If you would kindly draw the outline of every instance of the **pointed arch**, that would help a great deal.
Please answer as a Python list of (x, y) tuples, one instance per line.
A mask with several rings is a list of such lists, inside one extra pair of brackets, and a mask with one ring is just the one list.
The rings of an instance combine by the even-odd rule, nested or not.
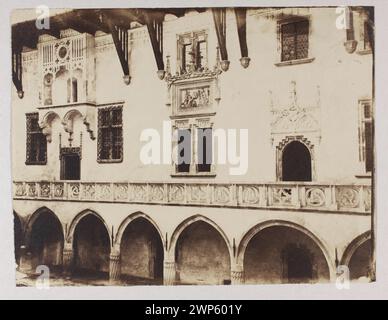
[(308, 139), (302, 135), (295, 136), (287, 136), (282, 140), (281, 140), (276, 148), (276, 159), (277, 163), (276, 168), (276, 172), (277, 180), (280, 181), (284, 180), (284, 156), (289, 146), (296, 145), (301, 147), (300, 150), (305, 150), (305, 153), (308, 159), (310, 168), (309, 169), (310, 173), (309, 181), (314, 181), (316, 178), (315, 167), (314, 144)]
[(52, 141), (52, 124), (56, 119), (60, 119), (60, 117), (57, 113), (53, 111), (49, 111), (43, 116), (42, 121), (40, 121), (39, 125), (42, 129), (42, 133), (46, 136), (47, 141), (50, 142)]
[(16, 263), (19, 265), (20, 254), (21, 252), (20, 248), (24, 241), (23, 238), (23, 225), (22, 220), (19, 216), (14, 210), (13, 212), (14, 232), (14, 254)]
[(120, 254), (121, 268), (121, 278), (125, 283), (132, 284), (145, 284), (149, 285), (156, 284), (161, 284), (163, 281), (163, 266), (165, 251), (165, 247), (161, 231), (155, 222), (147, 215), (142, 212), (135, 212), (127, 217), (120, 225), (117, 232), (114, 244), (115, 250), (119, 250)]
[(104, 219), (96, 212), (90, 209), (86, 209), (77, 214), (73, 219), (68, 230), (66, 237), (66, 242), (71, 243), (73, 243), (74, 235), (75, 230), (80, 221), (85, 217), (89, 215), (90, 215), (94, 216), (100, 220), (105, 227), (106, 231), (109, 236), (110, 245), (112, 248), (112, 235), (108, 226)]
[(288, 227), (301, 232), (315, 243), (324, 255), (331, 277), (335, 274), (335, 265), (333, 260), (325, 244), (313, 233), (306, 228), (300, 225), (293, 222), (282, 220), (270, 220), (256, 225), (249, 230), (243, 237), (240, 242), (238, 246), (237, 255), (236, 259), (238, 264), (244, 265), (244, 260), (245, 252), (250, 241), (261, 231), (268, 228), (276, 226)]
[(62, 120), (62, 123), (66, 132), (71, 133), (73, 132), (74, 119), (77, 117), (80, 117), (84, 122), (84, 116), (80, 111), (75, 109), (71, 109), (65, 114)]
[(170, 242), (168, 248), (170, 253), (174, 253), (177, 241), (178, 240), (181, 233), (188, 227), (192, 224), (199, 221), (205, 222), (215, 229), (221, 235), (224, 240), (229, 252), (230, 258), (231, 260), (233, 256), (233, 254), (230, 242), (228, 238), (220, 226), (210, 219), (202, 215), (195, 215), (188, 218), (179, 224), (174, 231), (170, 239)]
[(349, 243), (343, 253), (340, 262), (341, 260), (341, 265), (345, 265), (348, 266), (351, 259), (356, 250), (363, 244), (367, 241), (372, 239), (371, 238), (371, 231), (369, 230), (358, 236)]
[(41, 207), (36, 210), (29, 216), (25, 225), (24, 236), (26, 246), (29, 246), (31, 238), (31, 234), (33, 226), (35, 222), (39, 217), (42, 213), (48, 213), (54, 217), (57, 221), (61, 227), (62, 235), (63, 239), (65, 239), (65, 234), (62, 223), (61, 222), (59, 218), (52, 210), (45, 206), (44, 206), (42, 207)]
[(148, 221), (155, 229), (158, 233), (160, 237), (161, 242), (165, 244), (165, 241), (163, 241), (163, 235), (159, 227), (153, 219), (151, 218), (146, 214), (142, 212), (138, 211), (138, 212), (133, 213), (126, 217), (121, 223), (116, 233), (114, 240), (114, 244), (119, 246), (121, 243), (122, 237), (128, 225), (137, 219), (142, 218)]
[(41, 207), (34, 212), (28, 219), (25, 231), (25, 246), (27, 250), (29, 263), (33, 271), (36, 266), (43, 264), (53, 268), (52, 270), (59, 271), (62, 265), (62, 255), (65, 239), (63, 227), (62, 223), (55, 213), (46, 207)]

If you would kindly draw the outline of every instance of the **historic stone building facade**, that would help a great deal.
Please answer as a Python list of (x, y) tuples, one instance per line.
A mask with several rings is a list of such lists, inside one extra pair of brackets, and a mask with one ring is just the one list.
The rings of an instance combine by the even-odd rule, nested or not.
[[(117, 284), (217, 284), (319, 282), (335, 281), (337, 265), (348, 265), (352, 279), (371, 276), (371, 250), (373, 147), (373, 40), (368, 11), (360, 7), (344, 11), (346, 28), (339, 28), (340, 12), (335, 8), (250, 8), (250, 9), (74, 10), (50, 17), (50, 29), (37, 30), (33, 20), (13, 24), (13, 78), (16, 89), (12, 94), (13, 174), (16, 260), (21, 271), (33, 272), (37, 265), (47, 264), (53, 272), (64, 273), (75, 279), (86, 277), (90, 279), (109, 278)], [(246, 170), (231, 158), (225, 163), (217, 161), (214, 135), (221, 135), (223, 129), (236, 129), (237, 135), (226, 135), (228, 144), (248, 132)], [(146, 164), (141, 158), (144, 128), (160, 134), (159, 164)], [(244, 161), (242, 143), (237, 143), (237, 155)], [(197, 160), (214, 149), (214, 154), (203, 163)], [(184, 143), (184, 153), (173, 147)], [(168, 140), (178, 131), (178, 140)], [(174, 161), (162, 164), (172, 156)], [(183, 154), (185, 161), (178, 163)]]

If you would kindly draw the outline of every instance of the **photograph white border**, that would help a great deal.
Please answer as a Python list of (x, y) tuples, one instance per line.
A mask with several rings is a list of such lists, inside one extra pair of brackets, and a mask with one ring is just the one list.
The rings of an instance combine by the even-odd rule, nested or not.
[[(163, 299), (304, 299), (388, 299), (388, 251), (385, 244), (388, 243), (388, 209), (387, 195), (388, 189), (388, 107), (385, 102), (388, 102), (388, 91), (385, 87), (388, 83), (388, 45), (386, 40), (388, 33), (388, 0), (366, 0), (362, 1), (352, 0), (343, 1), (333, 0), (248, 0), (230, 1), (224, 0), (210, 1), (196, 0), (176, 1), (96, 0), (92, 1), (82, 0), (70, 0), (64, 1), (6, 0), (1, 3), (0, 18), (0, 37), (2, 45), (0, 64), (0, 138), (1, 142), (0, 169), (0, 299)], [(51, 287), (47, 289), (39, 289), (32, 287), (15, 287), (15, 274), (13, 234), (11, 159), (11, 104), (10, 95), (13, 88), (11, 77), (11, 26), (10, 17), (12, 9), (21, 8), (34, 8), (40, 5), (46, 5), (50, 8), (133, 7), (170, 7), (255, 6), (265, 7), (272, 6), (343, 6), (351, 5), (375, 6), (375, 41), (376, 45), (375, 64), (375, 131), (376, 159), (375, 190), (376, 240), (377, 281), (373, 283), (359, 284), (350, 283), (350, 288), (339, 290), (334, 283), (326, 284), (220, 286), (172, 286), (82, 287)]]

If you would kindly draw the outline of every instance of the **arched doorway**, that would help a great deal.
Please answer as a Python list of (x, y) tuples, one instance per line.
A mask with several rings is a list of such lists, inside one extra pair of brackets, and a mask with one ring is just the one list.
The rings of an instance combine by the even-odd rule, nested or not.
[(88, 214), (82, 217), (75, 227), (73, 244), (74, 248), (74, 275), (92, 279), (99, 278), (108, 279), (109, 271), (110, 241), (108, 232), (104, 223), (100, 218), (93, 214)]
[(28, 250), (31, 254), (31, 266), (34, 270), (39, 265), (45, 265), (49, 267), (51, 272), (61, 271), (62, 263), (62, 255), (64, 242), (64, 238), (62, 226), (58, 218), (49, 210), (42, 210), (35, 215), (30, 222), (28, 233)]
[(15, 261), (17, 265), (19, 265), (20, 257), (20, 248), (22, 244), (22, 240), (23, 234), (21, 221), (20, 219), (14, 211), (13, 216), (14, 214), (14, 247)]
[(245, 276), (245, 283), (252, 284), (275, 283), (299, 283), (326, 282), (330, 280), (330, 276), (329, 267), (325, 256), (320, 248), (313, 239), (303, 232), (288, 226), (281, 226), (280, 225), (267, 227), (256, 233), (249, 241), (246, 247), (243, 260)]
[(164, 255), (163, 244), (159, 233), (153, 224), (143, 217), (139, 217), (129, 223), (126, 227), (121, 239), (120, 245), (121, 263), (121, 274), (123, 281), (132, 284), (163, 284), (163, 263)]
[(348, 266), (351, 280), (358, 280), (367, 279), (370, 277), (371, 267), (372, 243), (371, 241), (372, 240), (368, 239), (360, 245), (355, 250), (353, 254), (350, 259)]
[(223, 237), (218, 230), (208, 223), (200, 220), (192, 223), (181, 232), (177, 241), (175, 249), (176, 271), (176, 279), (178, 283), (185, 284), (230, 284), (230, 256), (228, 247)]
[(312, 181), (312, 174), (311, 155), (309, 150), (304, 144), (300, 142), (295, 140), (287, 144), (284, 148), (282, 154), (282, 181)]

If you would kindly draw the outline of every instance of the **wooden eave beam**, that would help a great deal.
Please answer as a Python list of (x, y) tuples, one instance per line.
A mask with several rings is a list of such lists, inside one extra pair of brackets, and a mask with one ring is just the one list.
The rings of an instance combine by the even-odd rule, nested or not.
[(217, 36), (220, 52), (221, 58), (224, 62), (228, 60), (228, 55), (226, 45), (226, 9), (224, 8), (212, 8), (213, 17)]
[(156, 14), (151, 11), (144, 11), (144, 17), (148, 32), (153, 50), (158, 71), (159, 72), (164, 71), (163, 50), (163, 23), (164, 15), (159, 12)]
[(115, 47), (117, 55), (119, 59), (120, 63), (124, 76), (124, 80), (127, 85), (130, 81), (129, 64), (128, 47), (129, 45), (127, 28), (120, 26), (116, 24), (116, 19), (107, 12), (101, 12), (102, 16), (100, 17), (102, 25), (106, 25), (112, 37)]
[(247, 11), (246, 8), (239, 7), (234, 9), (236, 17), (236, 21), (239, 40), (240, 45), (241, 57), (248, 57), (248, 48), (247, 44), (246, 27), (246, 15)]

